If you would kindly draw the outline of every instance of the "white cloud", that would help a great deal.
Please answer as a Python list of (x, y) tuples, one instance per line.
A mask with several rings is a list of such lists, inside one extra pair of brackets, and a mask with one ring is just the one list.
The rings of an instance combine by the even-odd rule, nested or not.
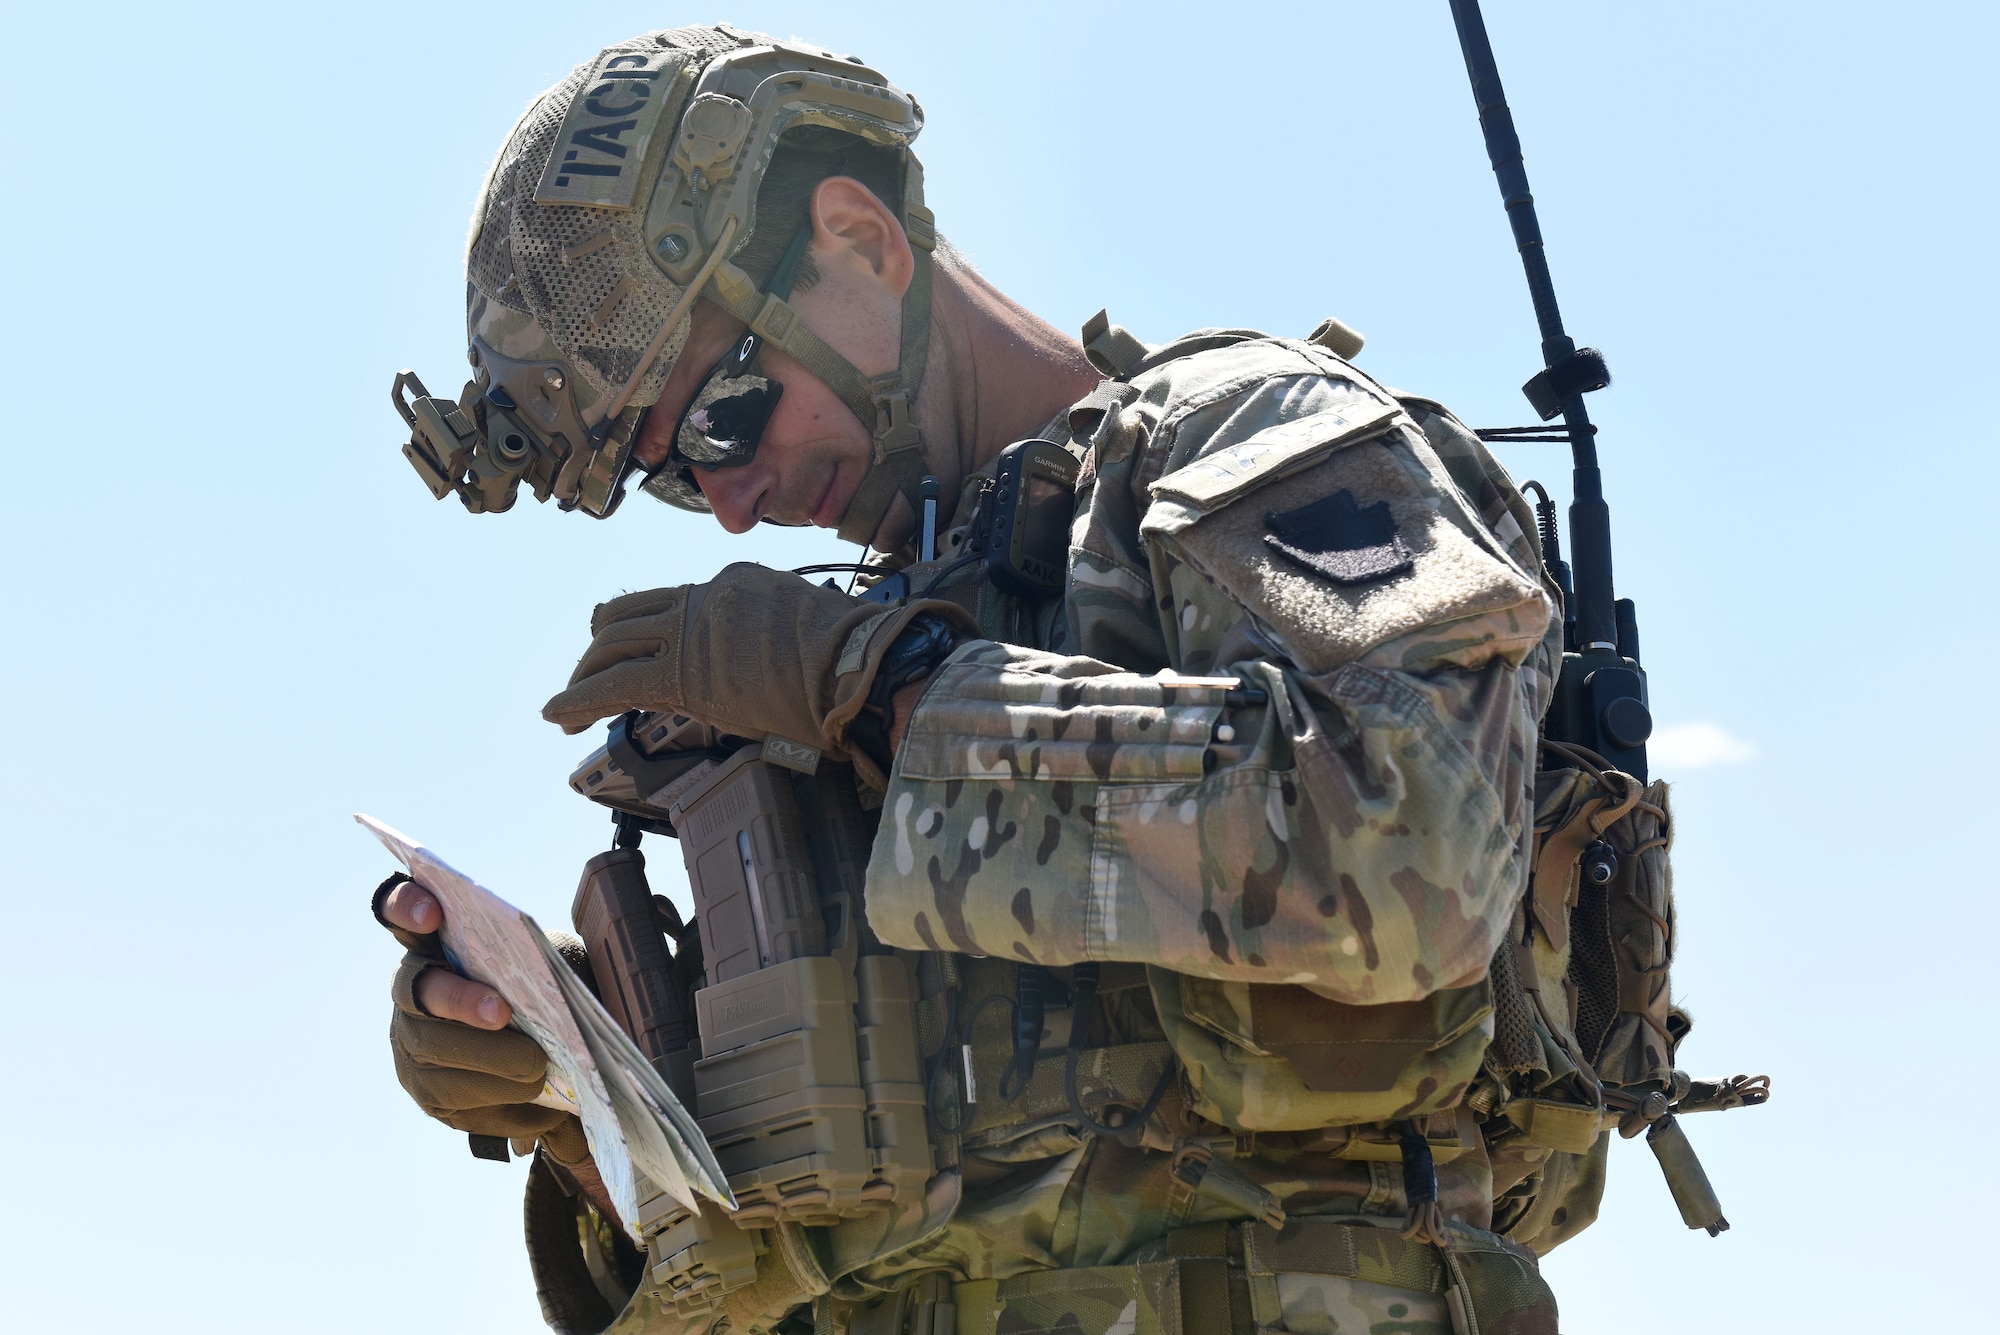
[(1744, 763), (1757, 757), (1756, 747), (1714, 723), (1697, 722), (1663, 727), (1654, 732), (1647, 745), (1650, 762), (1662, 768), (1690, 770), (1720, 764)]

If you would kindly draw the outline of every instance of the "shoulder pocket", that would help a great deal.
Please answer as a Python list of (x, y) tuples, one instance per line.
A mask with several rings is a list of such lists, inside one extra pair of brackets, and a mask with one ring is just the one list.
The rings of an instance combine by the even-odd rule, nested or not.
[(1207, 454), (1158, 480), (1141, 527), (1163, 584), (1186, 578), (1184, 566), (1249, 610), (1298, 666), (1310, 674), (1324, 673), (1373, 653), (1379, 665), (1414, 671), (1449, 665), (1477, 668), (1499, 656), (1518, 663), (1547, 632), (1552, 606), (1534, 574), (1521, 569), (1497, 536), (1480, 521), (1410, 419), (1395, 404), (1361, 404), (1271, 427), (1230, 448)]

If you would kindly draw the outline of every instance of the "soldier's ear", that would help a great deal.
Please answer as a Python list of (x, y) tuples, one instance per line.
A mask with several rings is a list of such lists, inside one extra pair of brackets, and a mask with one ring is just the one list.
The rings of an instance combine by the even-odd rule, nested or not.
[(913, 279), (915, 262), (909, 241), (893, 212), (865, 185), (852, 177), (832, 176), (816, 185), (811, 198), (813, 236), (811, 244), (814, 263), (823, 272), (846, 269), (852, 277), (860, 277), (883, 286), (899, 301)]

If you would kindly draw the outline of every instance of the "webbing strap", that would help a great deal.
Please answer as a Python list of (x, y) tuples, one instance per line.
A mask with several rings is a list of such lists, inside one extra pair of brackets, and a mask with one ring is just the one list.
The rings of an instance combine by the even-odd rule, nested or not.
[(789, 1221), (781, 1221), (768, 1235), (797, 1286), (814, 1299), (831, 1291), (832, 1283), (820, 1263), (812, 1245), (799, 1225)]
[(1257, 1222), (1216, 1223), (1183, 1227), (1166, 1236), (1167, 1254), (1179, 1258), (1211, 1257), (1236, 1260), (1247, 1274), (1258, 1276), (1291, 1273), (1343, 1278), (1425, 1293), (1442, 1293), (1448, 1276), (1438, 1247), (1405, 1239), (1394, 1228), (1323, 1218), (1293, 1218), (1282, 1231)]
[(1670, 965), (1662, 965), (1652, 969), (1637, 969), (1621, 958), (1616, 975), (1617, 1001), (1620, 1012), (1636, 1015), (1657, 1033), (1670, 1051), (1676, 1041), (1666, 1026), (1670, 1006), (1669, 993)]
[(829, 388), (872, 433), (874, 461), (838, 527), (842, 539), (867, 544), (901, 490), (915, 509), (925, 464), (921, 438), (912, 418), (915, 394), (928, 364), (933, 251), (937, 242), (933, 217), (922, 203), (920, 170), (911, 156), (906, 174), (904, 227), (912, 248), (912, 279), (902, 299), (898, 369), (871, 379), (806, 326), (789, 302), (775, 293), (761, 292), (735, 265), (721, 264), (707, 288), (712, 299), (765, 340), (778, 347)]
[(1226, 1258), (1183, 1258), (1176, 1265), (1183, 1331), (1191, 1335), (1219, 1335), (1226, 1331), (1242, 1335), (1242, 1328), (1249, 1324), (1249, 1314), (1232, 1301), (1232, 1273)]
[(829, 387), (864, 424), (873, 418), (873, 402), (868, 379), (807, 327), (787, 300), (775, 294), (744, 290), (741, 285), (717, 283), (714, 288), (720, 305), (747, 324), (751, 330), (786, 353)]
[(867, 545), (888, 513), (899, 490), (907, 497), (914, 513), (921, 510), (919, 487), (926, 470), (921, 438), (913, 422), (914, 401), (927, 367), (931, 327), (932, 255), (936, 245), (935, 217), (923, 203), (921, 166), (906, 149), (903, 188), (904, 229), (912, 248), (913, 276), (902, 302), (898, 370), (871, 382), (873, 416), (862, 414), (862, 421), (872, 424), (875, 452), (873, 466), (852, 499), (837, 529), (841, 539)]
[[(1173, 1060), (1172, 1046), (1162, 1040), (1087, 1048), (1077, 1051), (1078, 1101), (1093, 1114), (1114, 1106), (1131, 1106), (1143, 1103)], [(1045, 1052), (1036, 1062), (1024, 1088), (1015, 1098), (1005, 1100), (986, 1089), (980, 1089), (967, 1134), (989, 1135), (997, 1130), (1055, 1117), (1071, 1111), (1066, 1089), (1067, 1051)]]
[(1087, 358), (1100, 373), (1114, 380), (1124, 380), (1137, 370), (1146, 359), (1149, 349), (1127, 330), (1110, 323), (1107, 310), (1101, 310), (1084, 323), (1081, 338)]
[[(1275, 1279), (1280, 1274), (1323, 1276), (1429, 1295), (1445, 1294), (1451, 1287), (1450, 1271), (1441, 1248), (1403, 1240), (1394, 1229), (1325, 1218), (1294, 1219), (1282, 1233), (1265, 1225), (1216, 1223), (1182, 1228), (1166, 1235), (1166, 1260), (1122, 1266), (1033, 1271), (1003, 1279), (953, 1285), (958, 1335), (993, 1335), (1009, 1308), (1008, 1324), (1017, 1328), (1052, 1328), (1063, 1313), (1085, 1332), (1121, 1328), (1137, 1335), (1253, 1335), (1261, 1328), (1282, 1328)], [(1454, 1226), (1452, 1246), (1505, 1247), (1499, 1240)]]
[[(1568, 821), (1544, 835), (1536, 852), (1531, 903), (1537, 925), (1558, 955), (1569, 945), (1569, 916), (1579, 862), (1586, 847), (1599, 836), (1590, 819), (1610, 800), (1606, 795), (1591, 798), (1574, 809)], [(1532, 959), (1524, 961), (1523, 986), (1528, 986), (1533, 973)]]
[(1448, 1278), (1439, 1247), (1405, 1239), (1393, 1228), (1308, 1219), (1292, 1221), (1283, 1234), (1263, 1224), (1236, 1224), (1241, 1233), (1245, 1269), (1252, 1274), (1301, 1273), (1351, 1279), (1424, 1293), (1442, 1293)]
[[(866, 544), (875, 534), (899, 491), (909, 498), (913, 511), (919, 508), (918, 488), (926, 467), (921, 436), (913, 422), (914, 399), (926, 368), (929, 349), (932, 267), (930, 247), (916, 243), (921, 228), (909, 228), (914, 265), (911, 283), (903, 298), (898, 371), (868, 381), (869, 411), (861, 419), (873, 424), (874, 464), (843, 515), (838, 531), (843, 540)], [(918, 204), (912, 215), (929, 216)]]

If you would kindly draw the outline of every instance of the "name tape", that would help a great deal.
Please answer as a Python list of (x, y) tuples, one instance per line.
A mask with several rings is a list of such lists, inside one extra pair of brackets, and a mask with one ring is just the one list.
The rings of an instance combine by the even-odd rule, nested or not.
[(674, 50), (611, 53), (602, 57), (570, 104), (535, 195), (536, 203), (592, 206), (615, 209), (631, 209), (650, 144), (671, 101), (677, 75), (686, 63), (686, 53)]

